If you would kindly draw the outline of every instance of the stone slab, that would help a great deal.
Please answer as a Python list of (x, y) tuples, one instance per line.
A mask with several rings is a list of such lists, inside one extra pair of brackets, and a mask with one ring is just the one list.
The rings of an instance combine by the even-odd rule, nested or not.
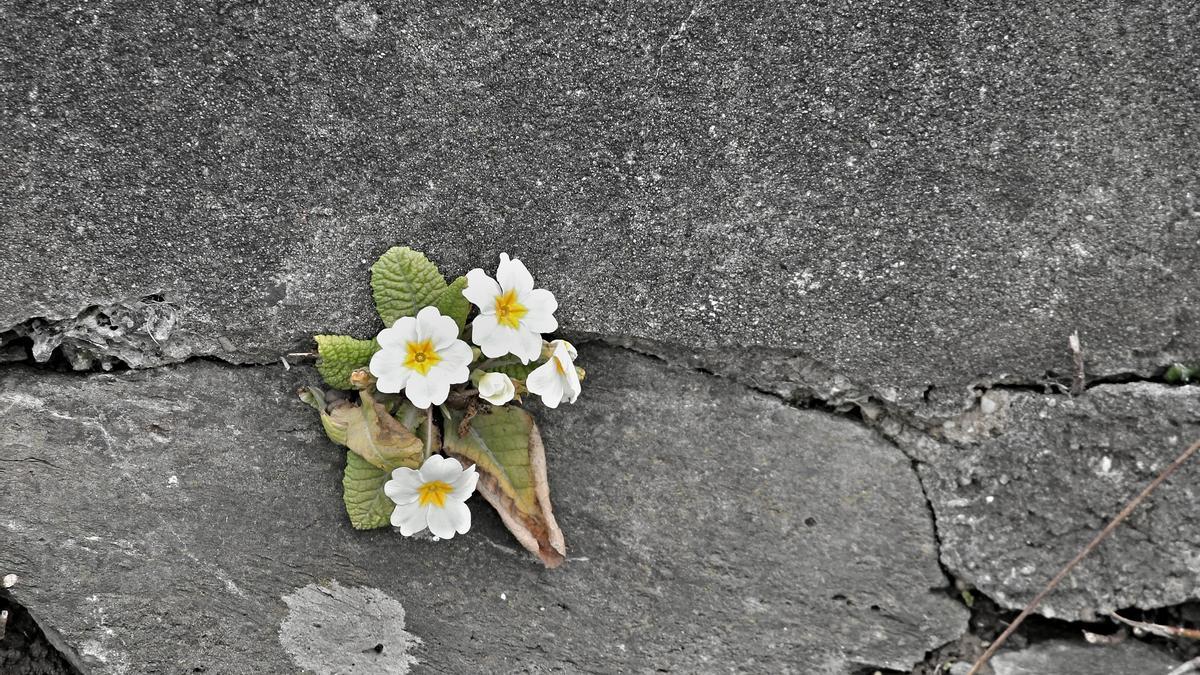
[[(1008, 609), (1019, 609), (1133, 497), (1190, 444), (1200, 438), (1200, 387), (1139, 383), (1094, 386), (1079, 398), (1008, 390), (988, 391), (973, 411), (939, 430), (943, 442), (922, 439), (906, 448), (920, 460), (921, 475), (937, 517), (942, 560), (951, 573), (978, 588)], [(1195, 507), (1200, 498), (1200, 458), (1195, 458), (1162, 486), (1041, 605), (1040, 614), (1067, 619), (1091, 619), (1124, 607), (1154, 608), (1200, 598), (1200, 531), (1195, 526)]]
[[(548, 453), (553, 498), (571, 556), (563, 567), (549, 572), (521, 551), (486, 504), (473, 499), (474, 526), (469, 535), (442, 542), (408, 540), (391, 531), (353, 532), (342, 511), (340, 477), (344, 454), (323, 438), (312, 411), (294, 399), (295, 386), (317, 380), (311, 368), (237, 367), (202, 361), (156, 369), (85, 375), (9, 366), (0, 373), (0, 568), (21, 574), (14, 596), (65, 637), (100, 674), (202, 668), (211, 673), (286, 672), (324, 652), (330, 669), (349, 660), (386, 672), (401, 672), (416, 658), (415, 672), (604, 672), (667, 669), (679, 672), (734, 670), (785, 673), (853, 673), (865, 667), (904, 670), (965, 630), (966, 610), (950, 598), (938, 563), (931, 518), (910, 461), (895, 447), (847, 418), (792, 407), (724, 380), (599, 345), (584, 345), (582, 362), (590, 374), (578, 404), (538, 413)], [(327, 650), (302, 649), (314, 614), (328, 614)], [(323, 597), (337, 599), (344, 612), (323, 611)], [(358, 611), (379, 619), (353, 628)]]
[(1113, 646), (1103, 646), (1061, 641), (1052, 641), (1038, 644), (1022, 650), (1001, 652), (994, 657), (991, 664), (996, 675), (1166, 675), (1181, 663), (1160, 650), (1135, 640), (1129, 640)]
[(1004, 377), (1027, 382), (1070, 369), (1065, 337), (1080, 330), (1095, 374), (1148, 370), (1200, 352), (1200, 242), (1195, 235), (1200, 164), (1197, 23), (1193, 3), (1162, 0), (1120, 10), (1059, 0), (1020, 7), (921, 1), (784, 5), (758, 2), (571, 3), (540, 7), (471, 2), (313, 3), (285, 0), (267, 7), (200, 1), (165, 12), (150, 6), (114, 10), (56, 1), (4, 12), (0, 28), (0, 262), (0, 330), (40, 317), (73, 322), (90, 307), (169, 303), (178, 317), (168, 338), (149, 340), (148, 316), (120, 335), (84, 331), (85, 337), (141, 366), (206, 354), (236, 361), (272, 362), (319, 332), (374, 333), (365, 269), (388, 245), (407, 244), (426, 251), (452, 275), (493, 262), (500, 250), (518, 254), (560, 298), (565, 329), (710, 347), (754, 345), (799, 350), (856, 381), (918, 390)]

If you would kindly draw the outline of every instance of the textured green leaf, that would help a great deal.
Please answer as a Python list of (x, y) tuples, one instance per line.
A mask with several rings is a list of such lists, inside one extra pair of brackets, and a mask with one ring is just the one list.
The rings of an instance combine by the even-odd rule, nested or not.
[(399, 318), (415, 315), (420, 309), (431, 304), (448, 287), (437, 267), (422, 254), (407, 247), (393, 247), (383, 254), (371, 268), (371, 284), (377, 309), (385, 325), (390, 327)]
[(373, 354), (380, 348), (375, 340), (361, 340), (346, 336), (330, 335), (316, 335), (315, 339), (318, 346), (319, 358), (316, 367), (328, 385), (336, 389), (352, 389), (350, 374), (355, 370), (367, 367)]
[(467, 277), (460, 276), (448, 285), (436, 298), (432, 304), (443, 314), (455, 320), (461, 332), (465, 326), (471, 305), (462, 292), (467, 286)]
[(445, 448), (448, 454), (463, 461), (465, 465), (475, 464), (480, 474), (478, 491), (499, 513), (503, 522), (525, 548), (539, 556), (547, 567), (555, 567), (565, 559), (565, 542), (552, 513), (546, 470), (544, 451), (538, 430), (531, 416), (524, 410), (515, 406), (498, 406), (472, 418), (465, 435), (459, 435), (459, 427), (465, 413), (443, 407)]
[[(394, 417), (385, 405), (374, 398), (373, 389), (368, 387), (360, 392), (362, 406), (340, 399), (329, 404), (320, 390), (309, 386), (299, 392), (300, 398), (319, 411), (326, 433), (334, 442), (349, 447), (343, 481), (343, 497), (347, 513), (356, 529), (370, 529), (388, 525), (394, 505), (382, 489), (394, 469), (402, 466), (417, 469), (424, 459), (426, 415), (407, 402), (400, 403)], [(438, 443), (437, 430), (433, 429), (434, 445)]]
[(373, 465), (354, 452), (346, 452), (346, 465), (343, 480), (343, 497), (347, 514), (353, 526), (357, 529), (372, 529), (390, 525), (390, 516), (395, 507), (394, 502), (383, 492), (383, 486), (389, 479), (391, 473)]

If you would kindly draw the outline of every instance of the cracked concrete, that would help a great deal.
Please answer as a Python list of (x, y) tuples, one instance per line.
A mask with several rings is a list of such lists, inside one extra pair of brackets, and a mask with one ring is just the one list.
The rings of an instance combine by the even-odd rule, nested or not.
[(420, 639), (414, 670), (534, 668), (707, 670), (722, 667), (785, 672), (849, 673), (864, 667), (906, 669), (965, 629), (966, 610), (946, 594), (931, 523), (912, 464), (898, 449), (858, 423), (821, 411), (801, 410), (724, 380), (597, 344), (582, 346), (589, 377), (586, 395), (574, 407), (538, 413), (548, 450), (556, 511), (567, 536), (570, 558), (561, 571), (547, 572), (515, 548), (498, 519), (480, 502), (471, 536), (437, 544), (350, 530), (341, 511), (338, 480), (343, 453), (325, 440), (309, 410), (291, 399), (295, 385), (317, 378), (312, 368), (236, 368), (205, 361), (142, 371), (81, 375), (11, 366), (0, 372), (0, 388), (14, 395), (0, 438), (5, 458), (38, 457), (42, 462), (0, 463), (0, 471), (15, 489), (0, 496), (3, 525), (0, 566), (22, 574), (19, 599), (45, 616), (99, 673), (120, 672), (123, 664), (204, 666), (212, 672), (263, 672), (291, 664), (274, 636), (287, 612), (280, 598), (307, 584), (329, 580), (377, 589), (405, 605), (407, 630)]
[[(8, 75), (0, 85), (0, 219), (7, 225), (0, 246), (0, 364), (35, 360), (87, 371), (184, 365), (163, 373), (226, 373), (196, 357), (259, 365), (310, 347), (314, 332), (376, 333), (365, 268), (390, 245), (424, 249), (451, 276), (491, 263), (501, 250), (521, 256), (560, 300), (559, 320), (571, 336), (617, 342), (663, 359), (650, 370), (682, 367), (716, 375), (713, 401), (736, 395), (788, 406), (796, 435), (811, 425), (868, 445), (883, 456), (906, 460), (902, 506), (935, 516), (915, 539), (941, 538), (937, 559), (952, 574), (1014, 607), (1197, 430), (1197, 387), (1169, 388), (1148, 381), (1173, 361), (1200, 361), (1200, 217), (1196, 16), (1191, 4), (1165, 0), (1120, 12), (1057, 1), (1022, 8), (914, 1), (783, 8), (744, 0), (616, 5), (586, 1), (529, 12), (509, 5), (417, 3), (399, 12), (369, 1), (315, 7), (287, 0), (264, 8), (199, 2), (166, 14), (47, 3), (4, 17), (0, 54)], [(1084, 617), (1122, 603), (1149, 606), (1197, 597), (1196, 540), (1187, 524), (1194, 470), (1179, 477), (1046, 607), (1055, 616)], [(126, 428), (100, 401), (55, 405), (36, 380), (118, 387), (121, 381), (183, 376), (122, 373), (107, 381), (37, 371), (0, 395), (3, 417), (24, 416), (32, 435), (60, 433), (109, 465), (95, 467), (105, 481), (149, 474), (150, 448), (172, 446), (161, 424)], [(187, 544), (202, 537), (180, 523), (148, 521), (151, 550), (122, 534), (117, 550), (155, 558), (179, 543), (184, 567), (214, 580), (203, 592), (257, 595), (230, 571)], [(75, 458), (42, 453), (21, 437), (6, 437), (0, 470), (35, 485), (76, 469)], [(634, 655), (699, 667), (691, 655), (728, 655), (705, 642), (696, 622), (672, 624), (679, 654), (623, 642)], [(1073, 374), (1066, 336), (1081, 334), (1092, 388), (1076, 399), (1054, 392)], [(796, 646), (809, 668), (836, 671), (869, 650), (849, 640), (818, 666), (814, 644)], [(154, 420), (176, 414), (169, 401), (137, 396), (121, 413)], [(700, 432), (688, 427), (662, 442), (702, 465)], [(102, 631), (87, 636), (96, 655), (117, 664), (123, 648)], [(923, 642), (909, 636), (882, 660), (899, 664)], [(532, 647), (537, 658), (571, 660), (552, 644)], [(927, 561), (906, 548), (912, 574), (928, 574)], [(743, 411), (748, 433), (761, 433), (761, 412)], [(859, 419), (895, 444), (867, 442)], [(574, 428), (565, 441), (588, 447), (588, 432)], [(727, 580), (701, 559), (702, 581)], [(672, 585), (639, 584), (647, 598)], [(601, 520), (576, 501), (581, 519)]]

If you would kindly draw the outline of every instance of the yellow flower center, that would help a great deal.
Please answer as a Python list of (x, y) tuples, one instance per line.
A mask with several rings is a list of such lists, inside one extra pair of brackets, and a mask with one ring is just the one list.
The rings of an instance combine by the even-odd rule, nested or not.
[(440, 508), (444, 508), (446, 496), (453, 490), (452, 486), (442, 481), (431, 481), (425, 483), (418, 488), (419, 502), (420, 506), (427, 506), (431, 504)]
[(434, 348), (431, 338), (420, 342), (408, 342), (407, 347), (407, 353), (404, 364), (408, 368), (422, 375), (426, 375), (441, 359)]
[(515, 329), (519, 327), (519, 320), (528, 313), (528, 308), (519, 303), (516, 289), (505, 292), (496, 298), (495, 303), (495, 313), (499, 324)]

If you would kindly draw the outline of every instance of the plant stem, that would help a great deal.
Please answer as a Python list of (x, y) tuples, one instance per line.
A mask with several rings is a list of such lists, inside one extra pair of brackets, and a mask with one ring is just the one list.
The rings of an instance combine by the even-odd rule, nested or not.
[(1051, 580), (1026, 606), (1016, 618), (974, 663), (966, 675), (977, 675), (981, 669), (1020, 625), (1070, 572), (1123, 522), (1146, 498), (1200, 449), (1200, 441), (1195, 441), (1133, 499), (1070, 561)]
[(433, 406), (431, 405), (426, 409), (427, 417), (427, 423), (425, 445), (425, 459), (428, 459), (432, 454), (433, 424)]

